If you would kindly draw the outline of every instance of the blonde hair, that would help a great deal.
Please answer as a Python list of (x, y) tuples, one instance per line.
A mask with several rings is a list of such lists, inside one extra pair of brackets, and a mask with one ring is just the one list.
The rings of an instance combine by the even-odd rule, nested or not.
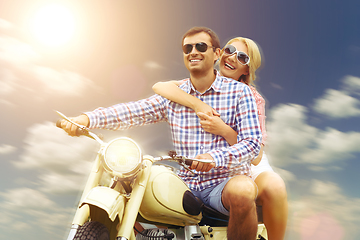
[[(242, 75), (238, 80), (238, 81), (242, 81), (247, 84), (250, 85), (256, 86), (254, 82), (256, 78), (256, 74), (255, 73), (257, 69), (261, 66), (261, 57), (260, 50), (257, 44), (252, 40), (247, 38), (241, 37), (237, 37), (232, 39), (227, 42), (226, 46), (233, 43), (233, 42), (240, 41), (244, 43), (247, 46), (248, 52), (250, 59), (250, 63), (248, 64), (249, 70), (249, 74), (247, 75)], [(223, 56), (225, 46), (221, 51), (221, 57)]]

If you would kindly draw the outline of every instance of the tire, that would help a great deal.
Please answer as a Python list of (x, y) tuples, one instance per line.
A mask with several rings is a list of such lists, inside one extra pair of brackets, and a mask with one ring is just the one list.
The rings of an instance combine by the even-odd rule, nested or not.
[(96, 222), (86, 222), (84, 225), (79, 228), (75, 236), (74, 235), (74, 240), (109, 240), (110, 238), (108, 229), (102, 223)]

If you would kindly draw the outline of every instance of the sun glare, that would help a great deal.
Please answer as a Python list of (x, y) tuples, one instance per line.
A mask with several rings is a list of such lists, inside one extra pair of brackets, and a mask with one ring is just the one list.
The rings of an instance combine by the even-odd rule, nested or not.
[(75, 28), (75, 22), (73, 14), (65, 7), (60, 5), (50, 5), (43, 7), (36, 12), (32, 22), (32, 31), (35, 37), (41, 42), (49, 46), (57, 46), (62, 45), (66, 43), (71, 39), (74, 34)]

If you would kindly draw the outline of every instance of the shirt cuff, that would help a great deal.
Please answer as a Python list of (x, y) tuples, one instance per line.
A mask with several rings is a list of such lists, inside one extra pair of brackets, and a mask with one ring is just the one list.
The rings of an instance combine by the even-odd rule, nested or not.
[(97, 115), (93, 112), (84, 112), (83, 114), (88, 116), (89, 120), (89, 124), (88, 128), (91, 129), (97, 128), (96, 127), (98, 123), (97, 119)]

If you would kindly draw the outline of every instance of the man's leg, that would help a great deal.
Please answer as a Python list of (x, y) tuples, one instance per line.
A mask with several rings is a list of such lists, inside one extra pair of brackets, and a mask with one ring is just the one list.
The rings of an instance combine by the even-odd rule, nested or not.
[(251, 178), (241, 175), (243, 176), (237, 176), (229, 180), (224, 189), (222, 193), (222, 202), (224, 206), (230, 213), (228, 228), (228, 240), (255, 240), (257, 231), (257, 217), (255, 200), (257, 193), (257, 186)]

